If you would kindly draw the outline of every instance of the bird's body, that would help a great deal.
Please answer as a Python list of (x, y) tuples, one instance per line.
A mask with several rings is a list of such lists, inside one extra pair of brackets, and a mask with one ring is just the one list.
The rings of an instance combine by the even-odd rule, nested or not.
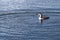
[(49, 17), (45, 16), (40, 13), (37, 15), (39, 16), (38, 19), (41, 20), (49, 19)]

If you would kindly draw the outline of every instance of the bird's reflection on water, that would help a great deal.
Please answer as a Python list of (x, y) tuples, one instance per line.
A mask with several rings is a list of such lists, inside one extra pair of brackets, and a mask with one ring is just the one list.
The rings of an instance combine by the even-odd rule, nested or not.
[(43, 22), (43, 20), (38, 20), (38, 21), (41, 25)]

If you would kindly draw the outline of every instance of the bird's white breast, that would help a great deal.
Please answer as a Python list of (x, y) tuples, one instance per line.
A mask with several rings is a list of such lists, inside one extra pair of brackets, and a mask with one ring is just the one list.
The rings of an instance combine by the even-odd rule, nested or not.
[(41, 20), (44, 19), (40, 17), (37, 19)]

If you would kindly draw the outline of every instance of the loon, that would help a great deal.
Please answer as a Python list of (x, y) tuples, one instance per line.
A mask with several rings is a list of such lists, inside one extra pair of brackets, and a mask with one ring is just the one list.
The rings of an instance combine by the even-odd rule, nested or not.
[(43, 13), (39, 13), (38, 16), (39, 16), (38, 19), (41, 20), (45, 20), (50, 18), (41, 14)]

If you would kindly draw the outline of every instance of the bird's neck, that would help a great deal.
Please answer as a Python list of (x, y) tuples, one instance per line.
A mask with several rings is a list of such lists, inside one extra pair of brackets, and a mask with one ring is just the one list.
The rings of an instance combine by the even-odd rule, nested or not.
[(42, 18), (42, 15), (40, 13), (39, 17)]

